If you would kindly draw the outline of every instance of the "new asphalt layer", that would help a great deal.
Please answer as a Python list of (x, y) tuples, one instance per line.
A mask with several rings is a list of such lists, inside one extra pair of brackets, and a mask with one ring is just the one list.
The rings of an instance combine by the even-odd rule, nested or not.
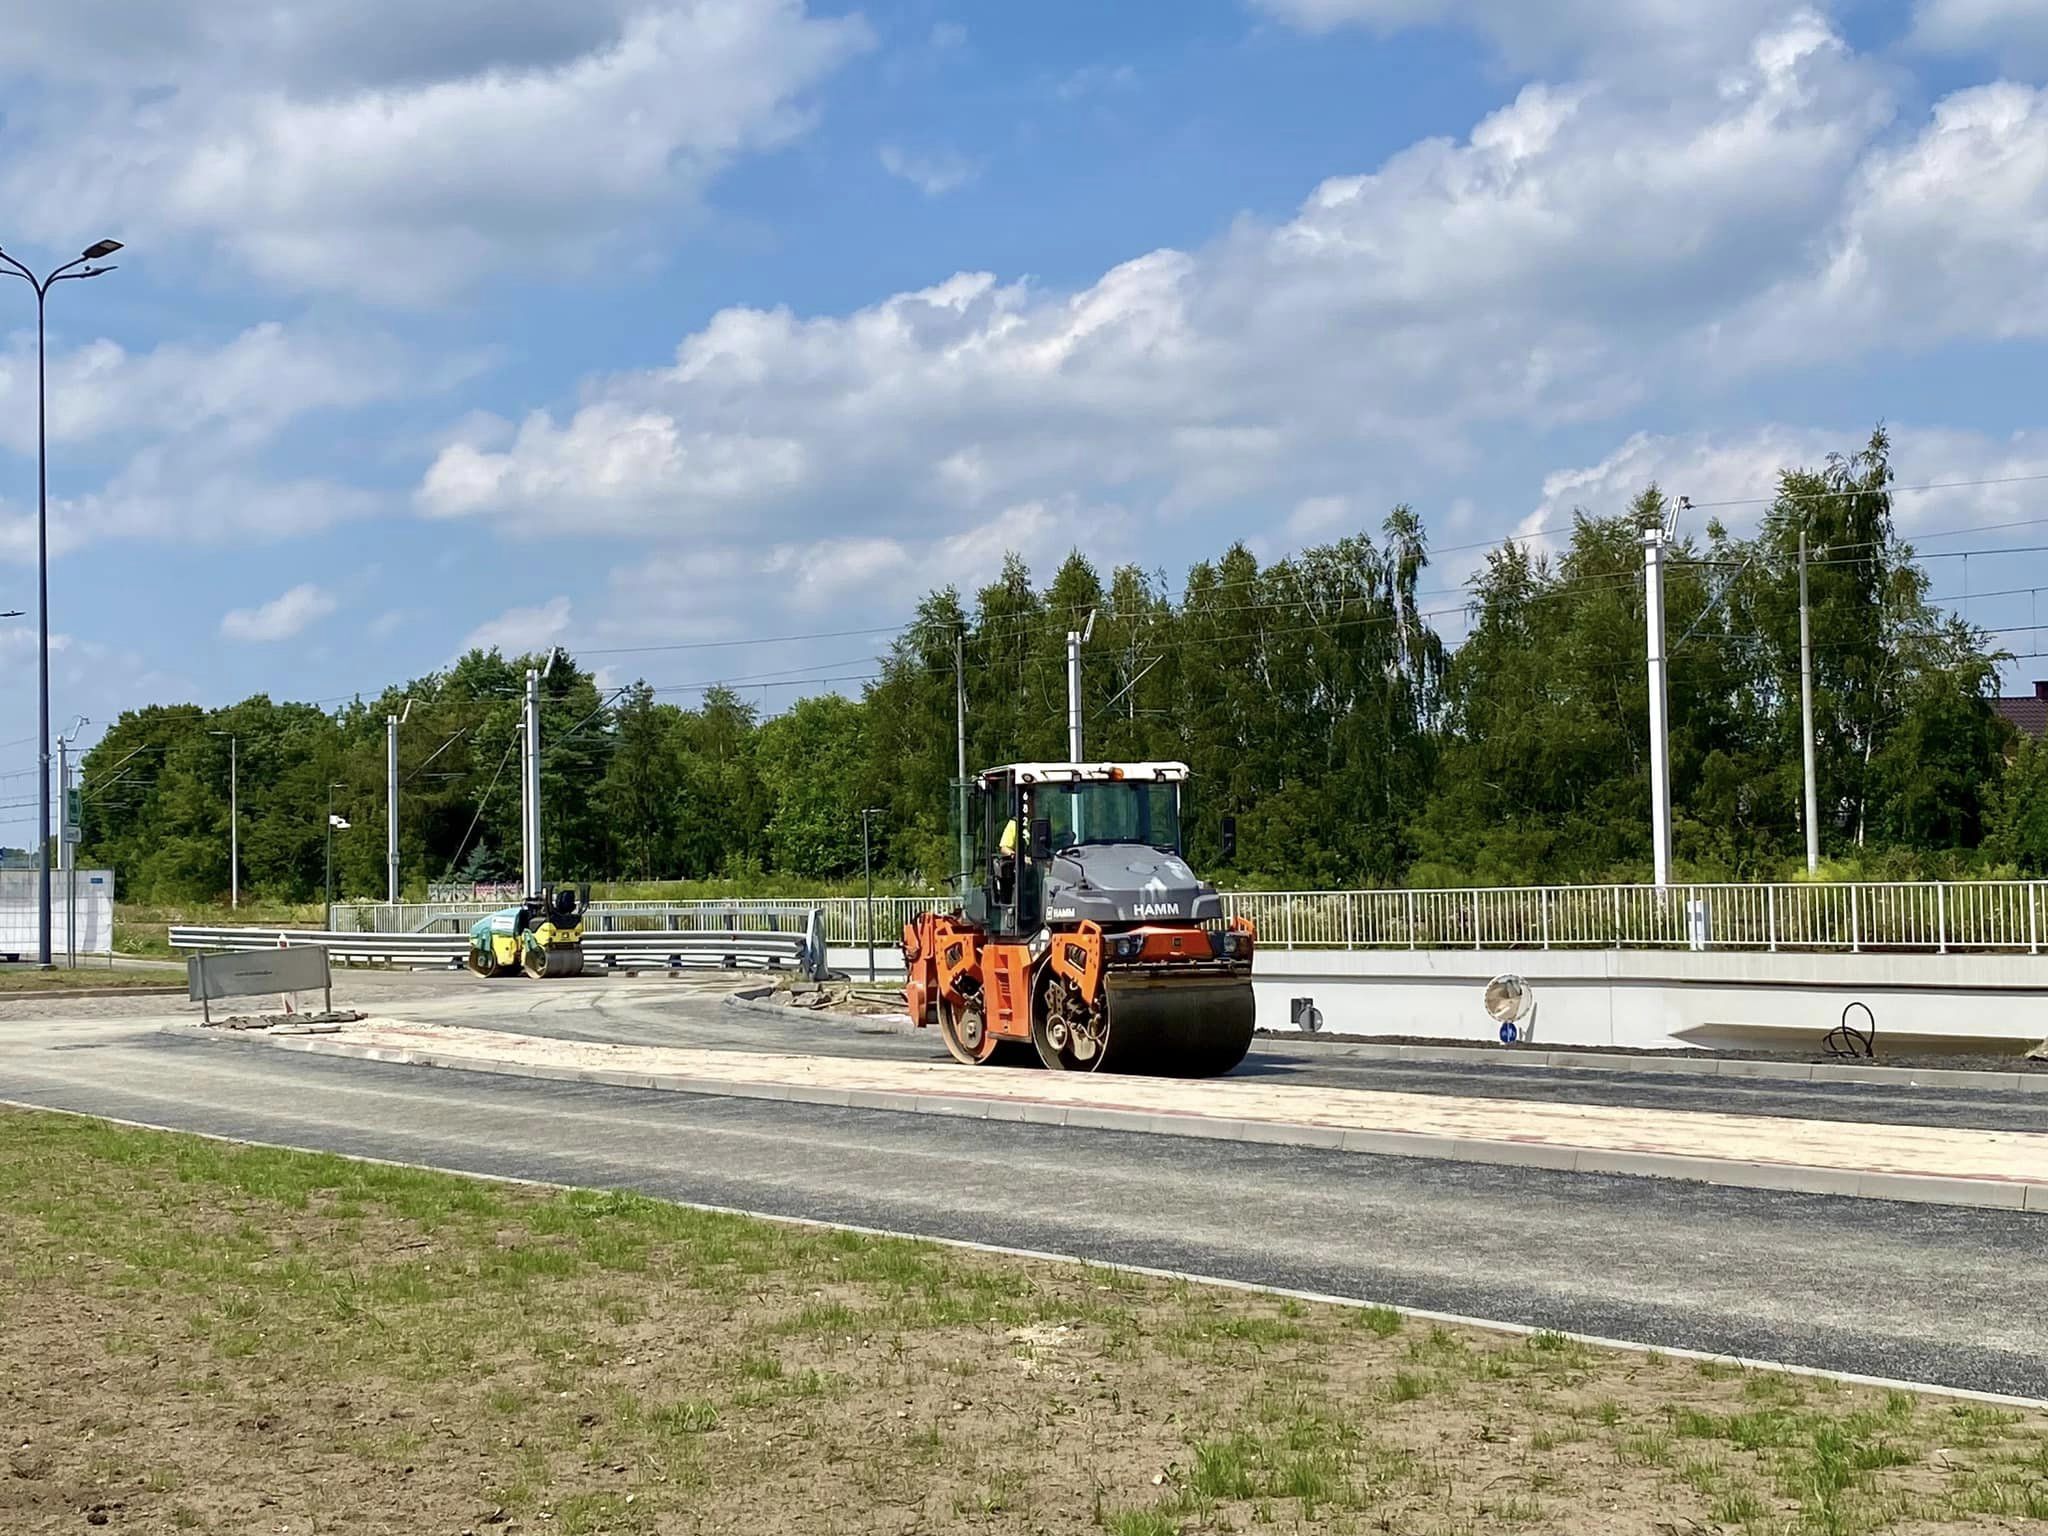
[[(252, 1039), (209, 1040), (138, 1017), (139, 1001), (105, 1004), (101, 1018), (57, 1025), (11, 1006), (0, 1021), (0, 1099), (190, 1130), (497, 1175), (641, 1190), (670, 1198), (1156, 1267), (1664, 1345), (2027, 1396), (2048, 1395), (2048, 1343), (2038, 1326), (2038, 1297), (2048, 1293), (2048, 1217), (1309, 1149), (585, 1085), (307, 1056)], [(645, 1034), (660, 1043), (776, 1049), (763, 1027), (792, 1049), (931, 1060), (928, 1041), (806, 1020), (755, 1020), (686, 985), (603, 983), (538, 997), (539, 989), (473, 987), (405, 989), (452, 1022), (498, 1017), (520, 1033)], [(1724, 1113), (1738, 1089), (1701, 1084)], [(1271, 1054), (1314, 1065), (1312, 1045)]]

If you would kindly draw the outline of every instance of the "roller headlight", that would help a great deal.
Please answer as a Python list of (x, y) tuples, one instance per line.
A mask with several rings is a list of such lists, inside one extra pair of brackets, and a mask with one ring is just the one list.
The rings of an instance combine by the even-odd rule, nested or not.
[(1127, 959), (1134, 958), (1142, 952), (1143, 939), (1136, 935), (1124, 935), (1113, 939), (1113, 950), (1116, 958)]

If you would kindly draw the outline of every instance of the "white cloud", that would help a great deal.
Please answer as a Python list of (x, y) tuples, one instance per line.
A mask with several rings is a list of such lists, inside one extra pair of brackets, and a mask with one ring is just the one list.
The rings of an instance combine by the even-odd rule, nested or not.
[(220, 633), (228, 639), (250, 642), (274, 642), (290, 638), (337, 609), (336, 599), (314, 584), (299, 584), (258, 608), (231, 610), (222, 617)]
[[(1741, 533), (1757, 524), (1775, 493), (1781, 470), (1821, 467), (1829, 454), (1853, 452), (1868, 438), (1870, 423), (1817, 427), (1777, 423), (1737, 432), (1661, 435), (1637, 433), (1595, 464), (1555, 471), (1544, 478), (1541, 499), (1522, 524), (1528, 529), (1566, 525), (1576, 509), (1600, 516), (1618, 515), (1649, 483), (1656, 482), (1670, 498), (1688, 497), (1698, 510), (1682, 518), (1682, 532), (1702, 533), (1710, 517)], [(1997, 526), (2038, 515), (2042, 477), (2048, 476), (2048, 436), (2022, 433), (2003, 438), (1971, 431), (1905, 424), (1889, 426), (1896, 482), (1893, 517), (1900, 534), (1910, 540), (1959, 530), (2000, 531), (2027, 544), (2039, 542), (2038, 530), (2001, 531)]]
[(558, 596), (537, 607), (514, 607), (473, 629), (462, 643), (460, 650), (465, 653), (472, 649), (497, 650), (508, 656), (534, 653), (560, 642), (569, 631), (573, 607), (568, 597)]
[[(888, 636), (883, 631), (823, 634), (795, 668), (788, 647), (753, 643), (743, 638), (785, 630), (796, 633), (900, 624), (913, 594), (950, 585), (970, 595), (999, 574), (1005, 555), (1015, 552), (1042, 575), (1078, 546), (1104, 567), (1144, 554), (1132, 519), (1123, 509), (1066, 499), (1002, 507), (976, 522), (891, 536), (859, 534), (771, 544), (699, 543), (614, 567), (595, 619), (564, 639), (579, 655), (620, 647), (625, 670), (668, 678), (776, 680), (820, 669), (819, 654), (830, 659), (829, 671), (868, 667)], [(677, 656), (658, 656), (665, 647), (681, 648)]]
[(1367, 174), (1327, 179), (1279, 226), (1244, 222), (1207, 249), (1142, 254), (1074, 293), (968, 272), (844, 315), (800, 316), (786, 309), (727, 308), (681, 342), (672, 367), (593, 381), (567, 421), (536, 412), (510, 438), (496, 426), (443, 450), (417, 492), (429, 515), (492, 515), (535, 527), (567, 515), (606, 529), (698, 535), (743, 515), (761, 538), (798, 544), (861, 536), (917, 545), (935, 528), (982, 522), (994, 509), (1075, 500), (1169, 520), (1198, 509), (1292, 504), (1341, 486), (1361, 505), (1387, 505), (1423, 470), (1435, 480), (1472, 464), (1482, 432), (1603, 420), (1662, 385), (1674, 342), (1804, 261), (1817, 207), (1827, 207), (1888, 114), (1876, 75), (1810, 17), (1758, 38), (1744, 64), (1669, 100), (1627, 101), (1592, 83), (1529, 87), (1461, 141), (1426, 139)]
[(553, 0), (439, 0), (429, 8), (400, 0), (69, 0), (68, 4), (22, 11), (0, 35), (0, 70), (42, 74), (59, 80), (123, 87), (172, 87), (230, 67), (252, 79), (278, 80), (298, 89), (329, 89), (562, 64), (601, 46), (636, 7), (631, 0), (588, 0), (566, 7)]
[[(60, 46), (78, 40), (68, 23), (39, 24), (61, 34), (45, 54), (16, 45), (14, 68), (31, 75), (69, 67), (99, 84), (96, 108), (24, 106), (11, 126), (22, 138), (0, 187), (34, 234), (57, 240), (118, 220), (131, 240), (193, 235), (215, 242), (272, 282), (414, 304), (444, 297), (490, 269), (515, 263), (528, 272), (577, 270), (612, 252), (657, 215), (691, 207), (712, 177), (736, 157), (784, 145), (809, 125), (803, 96), (870, 38), (861, 18), (812, 18), (799, 0), (653, 0), (566, 8), (522, 0), (506, 18), (470, 0), (435, 18), (380, 0), (381, 17), (325, 0), (285, 8), (240, 0), (209, 18), (200, 0), (180, 0), (160, 19), (142, 18), (142, 36), (165, 35), (164, 53), (118, 48), (100, 65)], [(236, 25), (248, 26), (266, 69), (245, 69)], [(95, 8), (130, 19), (144, 8), (119, 0)]]
[(879, 162), (888, 174), (911, 184), (929, 198), (939, 197), (968, 184), (978, 175), (979, 168), (973, 160), (954, 151), (944, 149), (924, 152), (906, 150), (894, 144), (886, 144), (878, 152)]
[(1344, 534), (1355, 524), (1356, 515), (1348, 498), (1335, 495), (1321, 495), (1299, 500), (1284, 524), (1287, 533), (1299, 541)]
[[(238, 448), (259, 442), (300, 416), (324, 410), (347, 411), (370, 403), (439, 390), (476, 371), (478, 359), (457, 355), (431, 365), (386, 336), (309, 333), (264, 321), (215, 348), (168, 342), (139, 355), (106, 338), (51, 356), (49, 370), (50, 436), (60, 443), (123, 435), (180, 437), (203, 432)], [(24, 336), (0, 360), (0, 444), (26, 455), (35, 450), (35, 356), (33, 336)]]
[[(276, 442), (305, 420), (437, 392), (474, 373), (479, 360), (469, 353), (428, 361), (385, 335), (307, 330), (266, 321), (216, 346), (172, 342), (135, 354), (106, 339), (52, 354), (50, 430), (54, 443), (89, 445), (66, 455), (68, 481), (84, 466), (101, 474), (93, 489), (62, 493), (52, 504), (50, 547), (59, 556), (101, 541), (173, 539), (183, 543), (274, 541), (372, 515), (398, 499), (282, 466), (287, 454)], [(0, 447), (27, 457), (35, 449), (34, 352), (18, 338), (0, 360)], [(36, 541), (32, 507), (0, 503), (0, 560), (32, 560)]]
[(2009, 68), (2048, 67), (2048, 9), (2037, 0), (1920, 0), (1915, 9), (1912, 41), (1917, 47), (1933, 52), (1984, 53), (2003, 60)]
[(1937, 103), (1925, 128), (1906, 144), (1873, 152), (1850, 183), (1845, 207), (1817, 269), (1790, 275), (1727, 325), (1716, 346), (1739, 363), (1798, 361), (1815, 348), (1922, 347), (1959, 337), (1998, 339), (2048, 336), (2048, 92), (2009, 82), (1961, 90)]
[[(1653, 481), (1671, 498), (1685, 496), (1697, 504), (1722, 503), (1771, 495), (1781, 468), (1820, 464), (1827, 454), (1856, 447), (1869, 429), (1848, 436), (1771, 424), (1745, 433), (1661, 435), (1638, 432), (1595, 464), (1558, 470), (1544, 476), (1540, 502), (1524, 521), (1524, 530), (1568, 525), (1573, 512), (1582, 510), (1594, 516), (1617, 516)], [(1689, 531), (1698, 533), (1710, 514), (1732, 526), (1744, 526), (1760, 511), (1717, 507), (1711, 514), (1703, 512)]]
[(1317, 32), (1362, 25), (1384, 33), (1424, 27), (1453, 26), (1483, 34), (1516, 62), (1540, 62), (1562, 55), (1585, 53), (1621, 58), (1652, 53), (1666, 60), (1720, 58), (1744, 45), (1761, 28), (1796, 12), (1785, 0), (1316, 0), (1252, 0), (1257, 7), (1294, 26)]
[[(39, 655), (39, 630), (31, 623), (11, 623), (0, 627), (0, 654), (18, 657), (33, 658)], [(49, 638), (50, 649), (54, 654), (72, 649), (75, 643), (71, 636), (53, 632)]]
[[(210, 466), (190, 459), (172, 447), (153, 446), (141, 452), (97, 491), (51, 501), (48, 542), (53, 559), (94, 544), (115, 541), (175, 540), (182, 544), (245, 544), (283, 541), (344, 522), (362, 520), (386, 508), (385, 499), (372, 491), (314, 478), (272, 479), (237, 466)], [(35, 507), (0, 503), (0, 560), (26, 564), (36, 559)]]
[(564, 429), (542, 412), (528, 417), (506, 449), (496, 453), (476, 442), (456, 442), (441, 451), (419, 490), (419, 504), (430, 516), (451, 517), (486, 511), (512, 511), (543, 525), (558, 509), (572, 505), (590, 527), (682, 527), (693, 513), (759, 501), (802, 482), (807, 470), (805, 446), (793, 438), (758, 437), (741, 432), (687, 431), (669, 414), (604, 401), (579, 412)]

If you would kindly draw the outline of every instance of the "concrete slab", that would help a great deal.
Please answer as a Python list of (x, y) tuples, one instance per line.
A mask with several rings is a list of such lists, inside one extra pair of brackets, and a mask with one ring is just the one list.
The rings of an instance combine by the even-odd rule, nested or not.
[(1990, 1181), (1887, 1173), (1862, 1175), (1856, 1193), (1873, 1198), (1941, 1204), (1968, 1204), (2020, 1211), (2024, 1209), (2026, 1186), (2015, 1183), (1995, 1183)]
[(1806, 1081), (1812, 1080), (1815, 1070), (1814, 1065), (1809, 1063), (1792, 1063), (1736, 1058), (1722, 1058), (1717, 1061), (1715, 1076), (1760, 1079)]
[[(1341, 1150), (1346, 1132), (1340, 1127), (1318, 1125), (1265, 1123), (1244, 1121), (1235, 1123), (1240, 1127), (1241, 1140), (1328, 1150)], [(1148, 1127), (1164, 1134), (1183, 1134), (1179, 1127), (1185, 1123), (1185, 1117), (1149, 1116)]]
[(1578, 1171), (1582, 1150), (1576, 1147), (1488, 1140), (1456, 1140), (1451, 1145), (1450, 1156), (1461, 1161), (1481, 1162), (1573, 1172)]

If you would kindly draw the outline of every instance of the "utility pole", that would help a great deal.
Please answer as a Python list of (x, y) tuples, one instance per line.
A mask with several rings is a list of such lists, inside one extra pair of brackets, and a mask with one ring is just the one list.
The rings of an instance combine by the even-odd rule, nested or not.
[(1665, 641), (1664, 586), (1665, 529), (1661, 523), (1644, 531), (1646, 608), (1654, 882), (1661, 889), (1669, 885), (1671, 860), (1671, 800), (1669, 746), (1667, 664)]
[(518, 789), (520, 813), (520, 863), (522, 888), (530, 874), (531, 836), (531, 810), (529, 794), (528, 750), (526, 708), (522, 701), (521, 718), (513, 729), (519, 745)]
[(230, 733), (231, 858), (230, 863), (231, 885), (231, 909), (239, 909), (239, 837), (238, 814), (238, 737)]
[(537, 895), (541, 888), (541, 833), (539, 775), (539, 687), (541, 672), (539, 668), (529, 668), (527, 673), (524, 718), (524, 776), (522, 799), (525, 812), (525, 844), (522, 861), (525, 892), (528, 896)]
[(408, 717), (412, 700), (407, 698), (403, 714), (387, 715), (387, 829), (388, 903), (395, 906), (399, 902), (400, 880), (399, 824), (398, 730)]
[[(58, 868), (68, 876), (72, 858), (70, 807), (70, 771), (67, 738), (61, 734), (58, 738), (58, 789), (62, 819), (58, 839)], [(67, 901), (66, 947), (70, 966), (75, 969), (75, 939), (72, 933), (72, 924), (75, 919), (75, 902)]]
[(876, 979), (875, 943), (873, 919), (873, 887), (870, 828), (870, 819), (883, 813), (880, 808), (865, 808), (860, 812), (862, 832), (864, 873), (866, 885), (864, 916), (868, 954), (868, 980), (872, 984)]
[(956, 779), (955, 794), (958, 817), (958, 856), (956, 886), (964, 900), (972, 859), (972, 838), (968, 823), (969, 798), (967, 785), (966, 706), (964, 679), (964, 623), (955, 625), (954, 650), (956, 691)]
[(1808, 588), (1807, 535), (1802, 525), (1799, 538), (1799, 624), (1800, 632), (1802, 737), (1806, 862), (1809, 873), (1817, 873), (1819, 862), (1819, 833), (1817, 803), (1816, 747), (1813, 707), (1812, 653)]
[(1068, 632), (1067, 638), (1069, 762), (1082, 762), (1083, 740), (1081, 689), (1080, 649), (1092, 633), (1095, 611), (1091, 609), (1081, 630)]
[(227, 738), (230, 742), (230, 811), (231, 841), (230, 862), (231, 908), (239, 908), (238, 785), (238, 737), (233, 731), (209, 730), (208, 735)]
[(71, 785), (72, 766), (70, 749), (80, 731), (91, 721), (80, 715), (69, 732), (58, 737), (59, 767), (59, 793), (62, 810), (62, 818), (59, 836), (59, 866), (66, 877), (66, 944), (68, 965), (75, 970), (77, 962), (76, 926), (76, 852), (80, 831), (79, 818), (75, 810)]

